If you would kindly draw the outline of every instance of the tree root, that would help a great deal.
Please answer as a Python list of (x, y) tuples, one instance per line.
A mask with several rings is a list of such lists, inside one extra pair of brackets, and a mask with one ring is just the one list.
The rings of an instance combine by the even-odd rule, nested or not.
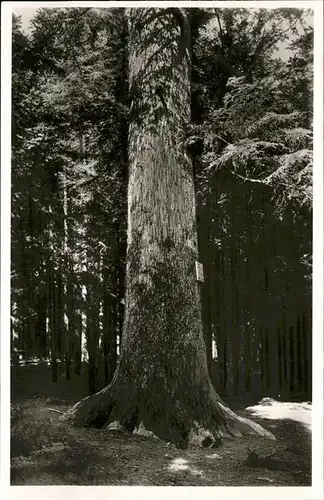
[(105, 427), (109, 430), (115, 430), (131, 432), (138, 435), (161, 439), (172, 442), (179, 448), (197, 447), (208, 448), (219, 447), (225, 437), (240, 437), (244, 434), (255, 434), (265, 438), (275, 440), (274, 435), (252, 420), (240, 416), (235, 413), (222, 402), (212, 387), (208, 393), (204, 404), (197, 405), (196, 409), (187, 405), (185, 398), (179, 411), (179, 404), (165, 409), (165, 413), (161, 413), (159, 418), (154, 415), (154, 409), (147, 408), (143, 402), (137, 399), (133, 389), (124, 387), (122, 392), (113, 382), (112, 384), (99, 392), (82, 400), (61, 416), (59, 420), (68, 421), (77, 426), (88, 426)]
[(60, 420), (70, 422), (77, 426), (83, 426), (96, 425), (100, 427), (100, 423), (104, 424), (107, 420), (109, 416), (111, 403), (111, 398), (108, 393), (110, 385), (100, 392), (82, 399), (60, 417)]
[(276, 439), (274, 435), (269, 431), (264, 428), (259, 424), (249, 419), (239, 416), (226, 406), (219, 402), (218, 403), (225, 414), (233, 424), (233, 430), (236, 434), (233, 435), (239, 436), (243, 434), (256, 434), (262, 437), (268, 438), (274, 440)]

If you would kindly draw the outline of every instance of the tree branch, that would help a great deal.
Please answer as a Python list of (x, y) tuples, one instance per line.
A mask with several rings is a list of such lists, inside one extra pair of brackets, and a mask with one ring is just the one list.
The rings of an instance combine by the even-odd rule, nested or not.
[(246, 182), (249, 182), (262, 184), (266, 186), (270, 185), (269, 184), (266, 179), (256, 179), (243, 176), (234, 171), (230, 170), (229, 170), (232, 175), (237, 177), (241, 179)]
[(216, 9), (215, 11), (215, 16), (217, 20), (219, 28), (219, 32), (221, 41), (223, 42), (224, 37), (223, 30), (222, 28), (220, 19), (219, 14)]

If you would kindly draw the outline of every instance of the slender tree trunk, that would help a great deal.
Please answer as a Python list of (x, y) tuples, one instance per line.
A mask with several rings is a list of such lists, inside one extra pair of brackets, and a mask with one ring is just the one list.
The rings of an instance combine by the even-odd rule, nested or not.
[(88, 267), (87, 274), (88, 275), (86, 290), (86, 333), (88, 357), (88, 390), (90, 395), (96, 393), (97, 383), (97, 366), (98, 348), (96, 340), (98, 333), (96, 329), (97, 325), (96, 318), (97, 309), (96, 298), (94, 288), (93, 278), (90, 274), (90, 270)]
[(300, 315), (298, 315), (296, 329), (297, 329), (298, 343), (297, 355), (298, 359), (298, 384), (299, 390), (301, 394), (305, 394), (304, 377), (304, 356), (303, 349), (302, 336), (301, 319)]
[(49, 315), (50, 344), (51, 357), (52, 377), (52, 382), (57, 382), (58, 378), (57, 355), (57, 328), (56, 301), (56, 289), (55, 276), (53, 263), (49, 258), (48, 266), (49, 300), (49, 309), (48, 307)]
[(286, 357), (285, 361), (286, 367), (286, 386), (287, 394), (291, 395), (291, 351), (290, 334), (290, 330), (288, 322), (287, 314), (285, 314), (285, 351)]
[(306, 386), (307, 393), (310, 400), (312, 397), (312, 340), (311, 325), (309, 320), (308, 322), (305, 313), (303, 316), (302, 325), (304, 341), (305, 359), (305, 364)]
[[(251, 392), (251, 382), (252, 372), (251, 367), (252, 345), (251, 311), (250, 296), (248, 292), (245, 299), (245, 309), (249, 313), (245, 316), (244, 327), (244, 384), (245, 392)], [(250, 190), (245, 196), (246, 201), (245, 203), (246, 225), (246, 233), (248, 244), (246, 253), (245, 268), (245, 274), (244, 278), (246, 289), (249, 290), (251, 270), (250, 269), (250, 253), (252, 241), (252, 218), (251, 207), (248, 196)]]
[(204, 283), (202, 287), (202, 311), (204, 335), (207, 353), (207, 361), (210, 375), (211, 374), (212, 356), (212, 299), (213, 294), (212, 287), (212, 276), (213, 272), (212, 265), (212, 253), (210, 247), (210, 214), (206, 209), (202, 209), (201, 214), (199, 227), (201, 236), (201, 240), (199, 245), (201, 258), (204, 265)]
[(234, 193), (236, 188), (235, 182), (232, 181), (231, 214), (231, 221), (232, 233), (230, 255), (230, 295), (232, 311), (231, 318), (231, 332), (230, 336), (232, 359), (232, 381), (233, 393), (236, 397), (238, 393), (240, 362), (240, 351), (241, 337), (239, 334), (239, 304), (238, 281), (238, 274), (237, 270), (238, 262), (238, 247), (239, 241), (238, 237), (237, 218), (238, 217), (237, 208), (235, 201)]
[(280, 392), (279, 385), (279, 376), (280, 372), (279, 357), (277, 337), (276, 323), (272, 320), (269, 325), (269, 329), (270, 333), (268, 336), (268, 358), (267, 362), (268, 368), (268, 373), (269, 395), (277, 397)]
[(77, 347), (76, 346), (78, 335), (78, 321), (77, 317), (76, 294), (76, 287), (74, 281), (74, 273), (73, 264), (70, 260), (68, 267), (68, 271), (66, 287), (66, 311), (68, 326), (68, 343), (66, 347), (66, 350), (68, 354), (68, 358), (66, 361), (66, 371), (68, 367), (68, 372), (71, 379), (71, 365), (74, 360), (74, 371), (75, 369), (76, 351)]
[(222, 285), (221, 288), (221, 294), (223, 302), (223, 307), (221, 313), (221, 319), (220, 323), (221, 333), (220, 363), (221, 385), (223, 394), (227, 394), (228, 382), (228, 360), (227, 337), (228, 332), (227, 317), (227, 296), (225, 292), (225, 283), (226, 279), (225, 264), (225, 251), (222, 244), (220, 251), (220, 270), (221, 268), (220, 276)]
[(74, 371), (75, 375), (80, 375), (81, 373), (82, 359), (82, 333), (83, 329), (82, 320), (82, 315), (80, 310), (76, 313), (75, 322), (75, 329), (74, 336), (75, 334), (74, 351)]
[(245, 392), (249, 392), (251, 388), (251, 331), (249, 327), (245, 325), (244, 332), (244, 384)]
[[(100, 392), (76, 405), (66, 416), (78, 424), (101, 424), (117, 421), (121, 427), (130, 430), (149, 430), (159, 437), (173, 442), (182, 448), (191, 444), (210, 446), (221, 436), (254, 431), (274, 438), (257, 424), (237, 416), (223, 404), (213, 387), (209, 378), (201, 317), (200, 292), (195, 273), (195, 261), (199, 260), (197, 246), (194, 185), (192, 166), (184, 145), (184, 131), (190, 119), (190, 68), (188, 59), (190, 52), (188, 16), (184, 10), (177, 9), (177, 18), (182, 24), (182, 37), (173, 12), (151, 9), (130, 9), (130, 79), (132, 99), (129, 141), (128, 232), (126, 280), (126, 304), (121, 356), (112, 383)], [(173, 53), (176, 45), (180, 46), (178, 55)]]
[(37, 329), (38, 333), (39, 359), (47, 359), (47, 346), (46, 323), (46, 314), (47, 310), (46, 305), (46, 297), (42, 286), (39, 291), (38, 302), (38, 324)]
[(55, 275), (56, 287), (55, 300), (54, 304), (55, 308), (56, 323), (57, 333), (57, 351), (58, 357), (62, 363), (65, 361), (65, 346), (66, 328), (64, 318), (64, 308), (65, 310), (64, 301), (64, 289), (62, 273), (62, 266), (57, 268)]
[(61, 263), (62, 276), (63, 316), (65, 339), (64, 353), (65, 363), (65, 376), (66, 380), (71, 380), (71, 349), (73, 344), (72, 340), (73, 334), (71, 330), (72, 323), (70, 324), (69, 310), (71, 311), (68, 306), (68, 301), (72, 300), (72, 296), (68, 296), (68, 289), (73, 295), (73, 290), (69, 285), (69, 271), (70, 265), (68, 251), (68, 196), (66, 178), (64, 170), (62, 174), (63, 192), (63, 243)]
[(104, 371), (104, 382), (107, 386), (110, 382), (112, 377), (110, 377), (109, 368), (110, 365), (109, 360), (109, 346), (110, 326), (109, 321), (111, 312), (110, 309), (110, 301), (109, 292), (105, 288), (104, 292), (103, 305), (103, 328), (102, 337), (103, 349)]
[[(48, 284), (48, 313), (49, 321), (50, 343), (50, 353), (52, 373), (52, 382), (57, 382), (58, 378), (58, 368), (57, 364), (58, 350), (58, 331), (57, 312), (58, 296), (57, 275), (57, 271), (55, 263), (55, 251), (53, 241), (53, 222), (51, 222), (49, 232), (49, 238), (48, 245), (50, 249), (47, 262)], [(52, 214), (52, 208), (50, 205), (48, 208), (50, 214)]]
[(104, 329), (103, 342), (104, 364), (104, 377), (106, 386), (111, 381), (117, 365), (117, 342), (116, 334), (117, 336), (116, 321), (116, 308), (114, 302), (116, 302), (108, 290), (107, 292), (106, 290), (104, 298), (104, 305), (105, 309), (104, 314)]
[(120, 341), (121, 342), (123, 326), (124, 318), (124, 312), (125, 290), (125, 277), (124, 260), (126, 252), (126, 243), (125, 239), (121, 233), (121, 227), (119, 224), (116, 229), (116, 264), (118, 276), (117, 278), (118, 286), (117, 294), (118, 300), (117, 310), (118, 320), (118, 330)]
[(282, 394), (284, 381), (284, 361), (283, 357), (282, 338), (282, 333), (280, 327), (278, 327), (277, 330), (277, 345), (279, 364), (279, 391), (280, 395)]
[(296, 331), (295, 325), (291, 325), (290, 328), (290, 340), (291, 350), (290, 348), (291, 354), (291, 392), (293, 393), (297, 392), (298, 388), (297, 370), (298, 368), (297, 352)]
[(104, 380), (106, 386), (111, 381), (117, 365), (117, 331), (116, 318), (117, 314), (116, 307), (116, 298), (112, 293), (110, 288), (114, 288), (111, 282), (111, 274), (105, 265), (103, 271), (103, 345), (104, 367)]
[(287, 315), (285, 309), (285, 304), (283, 305), (284, 309), (282, 315), (282, 337), (283, 341), (284, 373), (284, 395), (288, 396), (290, 392), (290, 361), (289, 338), (289, 332), (287, 324)]
[(94, 394), (96, 391), (96, 357), (94, 335), (95, 337), (93, 315), (94, 315), (93, 306), (93, 300), (91, 287), (88, 282), (87, 287), (87, 306), (86, 329), (87, 346), (88, 356), (88, 388), (89, 394)]
[(269, 359), (270, 355), (270, 339), (268, 327), (264, 327), (264, 354), (265, 374), (265, 395), (268, 396), (269, 394), (269, 390), (271, 382), (270, 377), (269, 363), (270, 361)]

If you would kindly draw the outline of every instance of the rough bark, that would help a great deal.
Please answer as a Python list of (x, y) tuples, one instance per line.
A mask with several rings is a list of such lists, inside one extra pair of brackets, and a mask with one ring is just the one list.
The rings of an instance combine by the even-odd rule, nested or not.
[[(130, 85), (133, 90), (131, 111), (133, 120), (130, 126), (129, 143), (128, 226), (125, 315), (121, 354), (116, 372), (110, 385), (98, 393), (80, 402), (63, 417), (79, 425), (110, 425), (141, 433), (150, 433), (184, 448), (189, 445), (210, 446), (226, 435), (238, 435), (242, 432), (255, 432), (273, 439), (272, 435), (253, 422), (240, 418), (224, 405), (215, 391), (209, 378), (201, 317), (200, 291), (195, 274), (195, 261), (199, 259), (197, 245), (194, 187), (192, 165), (184, 144), (184, 131), (190, 119), (190, 82), (188, 29), (180, 31), (186, 34), (186, 49), (180, 63), (176, 53), (181, 38), (179, 26), (172, 13), (168, 11), (164, 16), (154, 9), (130, 9)], [(189, 23), (185, 13), (181, 11), (184, 23)]]

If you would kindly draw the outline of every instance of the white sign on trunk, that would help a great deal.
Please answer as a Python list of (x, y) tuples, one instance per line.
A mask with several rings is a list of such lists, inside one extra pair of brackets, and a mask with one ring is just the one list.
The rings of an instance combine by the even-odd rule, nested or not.
[(197, 261), (195, 262), (196, 266), (196, 280), (201, 283), (205, 282), (204, 281), (204, 275), (203, 264)]

